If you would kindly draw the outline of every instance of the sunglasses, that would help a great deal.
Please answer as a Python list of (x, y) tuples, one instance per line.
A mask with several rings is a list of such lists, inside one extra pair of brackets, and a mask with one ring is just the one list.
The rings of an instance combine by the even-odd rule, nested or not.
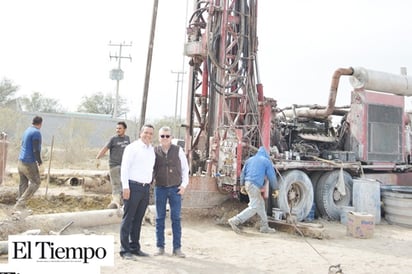
[(170, 135), (160, 135), (161, 138), (170, 138)]

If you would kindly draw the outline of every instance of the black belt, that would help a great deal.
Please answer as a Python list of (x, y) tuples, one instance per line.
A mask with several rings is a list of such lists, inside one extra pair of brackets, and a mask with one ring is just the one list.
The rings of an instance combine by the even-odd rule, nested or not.
[(143, 185), (144, 186), (152, 184), (150, 183), (144, 183), (132, 180), (129, 180), (129, 182), (130, 182)]

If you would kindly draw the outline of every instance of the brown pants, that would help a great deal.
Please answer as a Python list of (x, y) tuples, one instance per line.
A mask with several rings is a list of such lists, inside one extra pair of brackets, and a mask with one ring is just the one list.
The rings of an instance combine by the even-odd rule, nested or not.
[(22, 161), (18, 161), (18, 172), (20, 177), (19, 190), (18, 199), (18, 203), (26, 204), (24, 203), (32, 197), (39, 187), (41, 182), (39, 171), (37, 163), (23, 163)]

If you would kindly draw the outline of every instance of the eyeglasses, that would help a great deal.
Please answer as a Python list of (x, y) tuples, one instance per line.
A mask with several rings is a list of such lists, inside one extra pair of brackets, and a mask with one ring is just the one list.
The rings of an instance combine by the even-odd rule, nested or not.
[(170, 135), (160, 135), (161, 138), (170, 138)]

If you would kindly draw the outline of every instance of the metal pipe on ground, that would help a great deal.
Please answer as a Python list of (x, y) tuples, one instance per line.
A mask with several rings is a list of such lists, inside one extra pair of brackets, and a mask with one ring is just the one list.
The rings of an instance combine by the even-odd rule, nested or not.
[[(44, 231), (58, 230), (65, 226), (68, 222), (73, 221), (72, 227), (82, 227), (80, 228), (88, 227), (106, 225), (120, 223), (122, 216), (122, 212), (117, 209), (107, 209), (103, 210), (94, 210), (88, 211), (70, 212), (50, 214), (31, 215), (24, 219), (27, 225), (31, 227), (40, 227)], [(46, 230), (45, 228), (51, 228)]]

